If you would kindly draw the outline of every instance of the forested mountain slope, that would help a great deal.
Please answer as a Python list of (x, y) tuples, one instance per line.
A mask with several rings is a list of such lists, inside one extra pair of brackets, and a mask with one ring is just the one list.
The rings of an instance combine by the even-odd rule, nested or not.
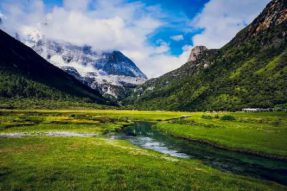
[(91, 89), (87, 86), (84, 85), (73, 77), (65, 72), (49, 63), (31, 49), (10, 36), (4, 32), (0, 30), (0, 99), (15, 98), (34, 98), (39, 99), (62, 100), (78, 100), (104, 104), (109, 103), (96, 91)]
[(142, 109), (190, 110), (238, 110), (247, 107), (260, 107), (265, 108), (286, 105), (287, 101), (287, 0), (273, 0), (267, 6), (261, 14), (248, 26), (237, 34), (234, 39), (221, 49), (217, 50), (208, 50), (204, 48), (196, 47), (191, 54), (195, 54), (191, 60), (180, 68), (155, 79), (150, 80), (137, 88), (134, 91), (124, 102), (131, 107)]

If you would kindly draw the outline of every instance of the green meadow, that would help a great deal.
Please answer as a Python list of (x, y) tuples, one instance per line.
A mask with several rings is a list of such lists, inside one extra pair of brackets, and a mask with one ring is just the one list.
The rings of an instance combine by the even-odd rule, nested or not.
[[(200, 160), (178, 158), (147, 149), (138, 147), (124, 140), (111, 139), (107, 134), (119, 132), (123, 126), (131, 124), (135, 121), (149, 121), (155, 123), (154, 128), (178, 138), (182, 138), (204, 142), (228, 149), (268, 156), (275, 158), (287, 158), (287, 143), (285, 138), (287, 134), (287, 117), (286, 113), (203, 113), (148, 111), (94, 110), (0, 110), (0, 166), (0, 190), (212, 190), (271, 190), (286, 190), (287, 187), (274, 182), (254, 178), (221, 171), (204, 164)], [(51, 132), (92, 134), (97, 136), (90, 137), (48, 136), (44, 133), (53, 133)], [(21, 136), (24, 132), (25, 136)]]

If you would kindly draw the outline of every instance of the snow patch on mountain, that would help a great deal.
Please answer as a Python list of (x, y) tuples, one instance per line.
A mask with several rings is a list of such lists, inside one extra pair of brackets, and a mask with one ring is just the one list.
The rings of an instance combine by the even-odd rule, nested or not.
[(51, 63), (60, 68), (92, 88), (97, 89), (104, 95), (109, 95), (118, 98), (127, 89), (132, 88), (145, 82), (147, 78), (133, 62), (119, 51), (101, 52), (94, 51), (90, 46), (78, 46), (65, 42), (60, 42), (48, 39), (38, 30), (36, 28), (26, 27), (21, 30), (21, 34), (17, 34), (16, 38), (31, 48), (41, 56)]

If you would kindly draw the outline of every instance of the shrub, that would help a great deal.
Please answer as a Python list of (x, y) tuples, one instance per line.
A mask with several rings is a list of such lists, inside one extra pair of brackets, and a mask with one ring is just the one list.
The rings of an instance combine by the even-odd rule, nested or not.
[(212, 119), (212, 116), (203, 114), (201, 117), (204, 119)]
[(281, 124), (281, 120), (279, 119), (277, 120), (272, 122), (271, 124), (275, 126), (279, 126)]
[(235, 119), (235, 117), (231, 115), (225, 115), (223, 116), (219, 119), (226, 121), (234, 121)]

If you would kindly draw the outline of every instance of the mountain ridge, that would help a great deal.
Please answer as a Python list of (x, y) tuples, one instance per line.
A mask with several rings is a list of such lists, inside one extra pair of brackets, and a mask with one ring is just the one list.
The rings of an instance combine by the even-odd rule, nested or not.
[(125, 96), (125, 91), (140, 84), (144, 83), (147, 79), (146, 75), (137, 67), (135, 63), (118, 50), (99, 52), (93, 50), (91, 46), (78, 46), (67, 42), (63, 42), (47, 39), (37, 28), (28, 27), (23, 29), (22, 33), (16, 35), (17, 39), (33, 49), (42, 57), (51, 63), (67, 72), (75, 77), (83, 83), (88, 86), (99, 91), (103, 96), (116, 98)]
[(0, 31), (0, 70), (1, 74), (0, 91), (0, 96), (4, 98), (33, 98), (57, 100), (84, 100), (100, 104), (107, 104), (110, 103), (95, 90), (90, 89), (89, 87), (81, 83), (72, 76), (49, 63), (28, 47), (1, 30)]
[[(286, 60), (287, 55), (286, 44), (286, 33), (287, 29), (286, 18), (286, 0), (272, 0), (263, 11), (252, 23), (242, 30), (227, 44), (223, 48), (216, 50), (206, 50), (201, 54), (199, 58), (191, 60), (179, 68), (164, 75), (158, 78), (150, 80), (137, 88), (134, 91), (125, 101), (130, 107), (140, 109), (188, 110), (239, 110), (245, 107), (273, 107), (287, 103), (287, 86), (287, 77)], [(262, 24), (265, 23), (271, 20), (268, 25)]]

